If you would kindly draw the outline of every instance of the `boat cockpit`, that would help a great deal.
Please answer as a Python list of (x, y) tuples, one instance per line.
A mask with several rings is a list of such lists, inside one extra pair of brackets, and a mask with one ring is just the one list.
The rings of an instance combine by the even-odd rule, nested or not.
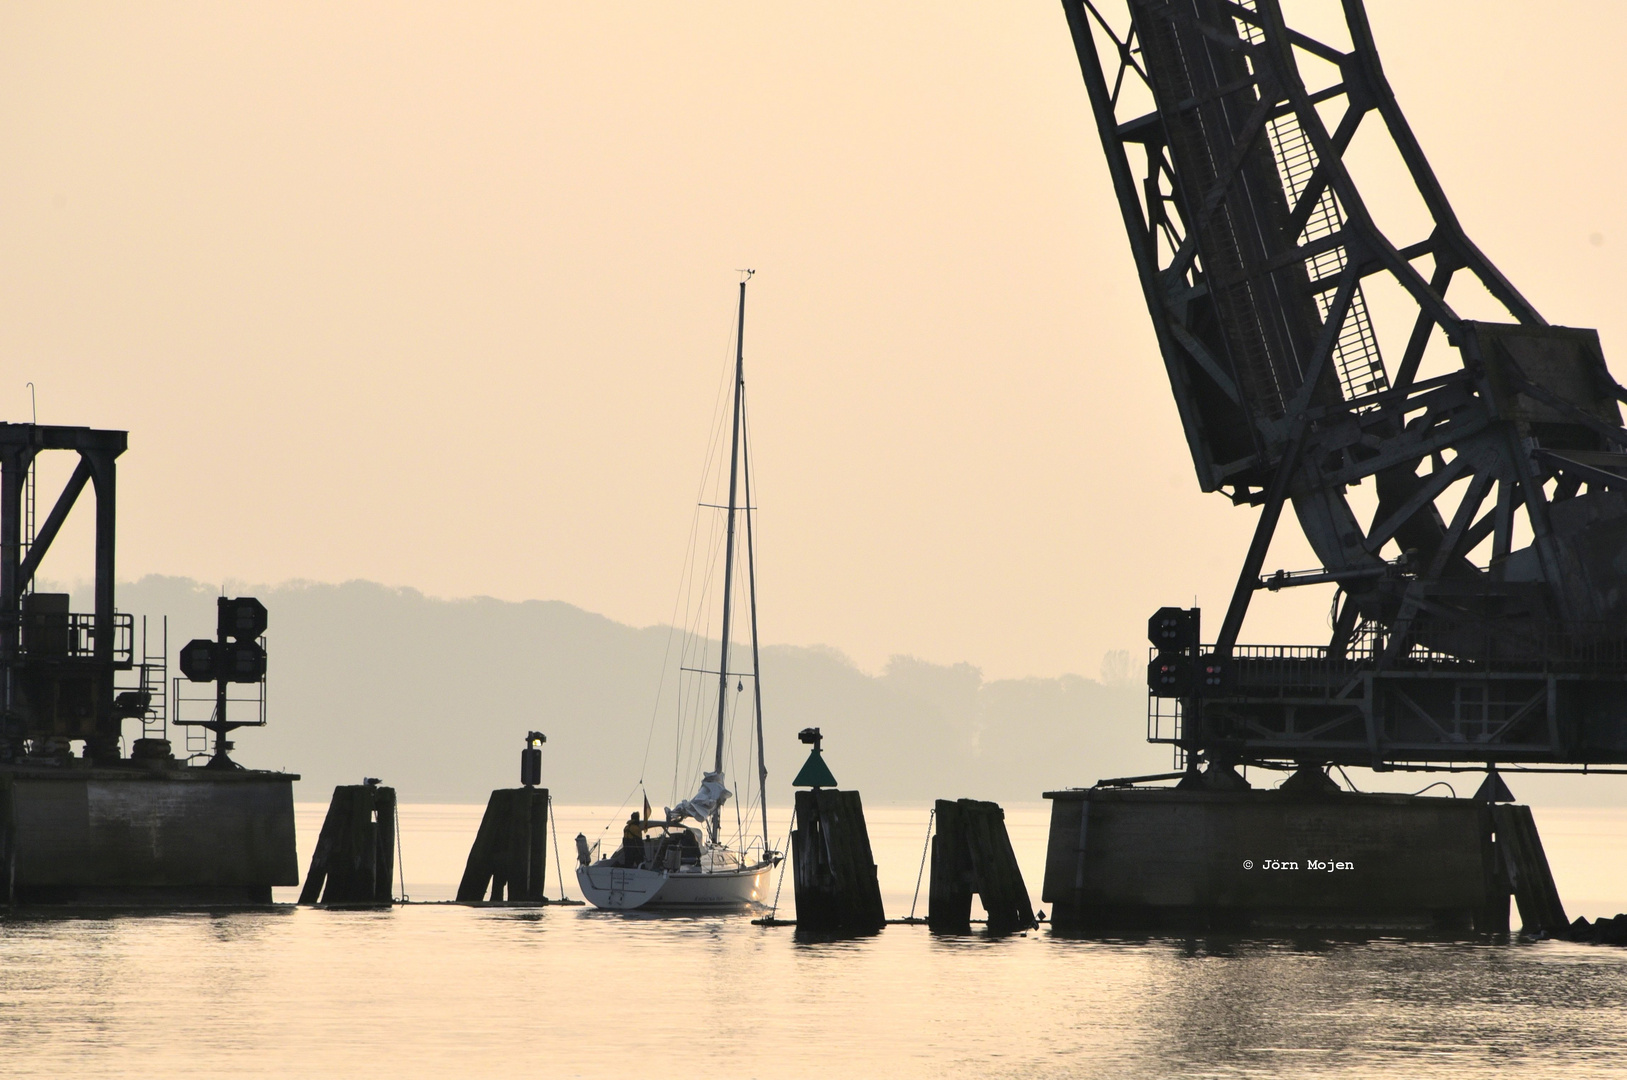
[(701, 834), (698, 830), (678, 823), (647, 819), (643, 824), (644, 835), (640, 846), (635, 847), (625, 841), (609, 858), (612, 865), (631, 868), (677, 871), (687, 867), (699, 867), (702, 860)]

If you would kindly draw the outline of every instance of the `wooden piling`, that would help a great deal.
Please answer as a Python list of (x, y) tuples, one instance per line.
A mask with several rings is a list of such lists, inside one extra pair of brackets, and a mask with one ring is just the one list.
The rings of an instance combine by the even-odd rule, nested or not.
[(299, 904), (387, 904), (393, 902), (393, 880), (395, 869), (396, 794), (393, 788), (373, 784), (336, 786), (299, 899)]
[(1493, 823), (1502, 865), (1521, 917), (1523, 932), (1563, 936), (1570, 928), (1529, 806), (1501, 803), (1492, 806)]
[(543, 788), (494, 789), (469, 855), (456, 897), (459, 902), (481, 902), (487, 899), (488, 888), (490, 901), (545, 902), (546, 849), (549, 791)]
[(791, 834), (794, 885), (799, 929), (823, 932), (866, 933), (878, 931), (886, 924), (877, 876), (859, 792), (828, 789), (798, 790), (795, 795), (797, 828)]
[(373, 840), (374, 854), (372, 862), (373, 896), (384, 902), (392, 902), (394, 898), (395, 855), (397, 850), (397, 798), (394, 788), (374, 786)]
[(971, 896), (978, 893), (987, 913), (987, 926), (990, 933), (1003, 934), (1027, 930), (1037, 925), (1031, 902), (1005, 826), (1003, 809), (993, 802), (963, 799), (952, 802), (940, 800), (935, 803), (937, 830), (933, 840), (931, 886), (929, 895), (928, 926), (936, 933), (967, 933), (970, 929)]
[(973, 892), (971, 865), (960, 804), (947, 800), (938, 800), (935, 804), (936, 830), (931, 841), (931, 867), (927, 921), (931, 931), (943, 933), (969, 933)]

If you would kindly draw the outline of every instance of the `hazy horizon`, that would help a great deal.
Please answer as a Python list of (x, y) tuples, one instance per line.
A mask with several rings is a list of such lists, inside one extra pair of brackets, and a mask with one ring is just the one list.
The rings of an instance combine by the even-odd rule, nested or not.
[[(241, 729), (234, 737), (238, 762), (301, 773), (300, 799), (322, 799), (332, 785), (374, 775), (396, 785), (405, 800), (479, 802), (495, 787), (513, 786), (522, 736), (532, 728), (547, 733), (544, 778), (562, 800), (612, 803), (644, 779), (652, 802), (687, 797), (711, 751), (684, 736), (685, 724), (710, 730), (716, 684), (706, 679), (687, 699), (677, 691), (684, 655), (665, 626), (632, 627), (560, 601), (436, 600), (414, 591), (354, 581), (255, 590), (269, 608), (269, 723), (264, 729)], [(790, 778), (806, 755), (795, 734), (808, 725), (823, 727), (828, 758), (840, 780), (883, 802), (964, 795), (1033, 801), (1045, 790), (1168, 768), (1170, 750), (1142, 743), (1145, 689), (1136, 681), (1105, 684), (1073, 674), (1051, 679), (988, 679), (970, 664), (936, 665), (900, 655), (871, 675), (831, 648), (763, 644), (765, 735), (773, 805), (788, 799)], [(120, 587), (120, 609), (148, 617), (154, 648), (167, 615), (171, 664), (186, 639), (213, 635), (215, 588), (189, 579), (151, 576)], [(730, 776), (756, 775), (750, 732), (732, 727)], [(916, 762), (907, 775), (893, 768), (902, 754)], [(702, 638), (700, 657), (715, 656), (716, 643)], [(172, 727), (169, 737), (180, 751), (185, 733)]]
[[(565, 604), (586, 614), (602, 617), (636, 631), (685, 632), (682, 620), (658, 620), (643, 624), (614, 619), (602, 611), (557, 598), (538, 597), (506, 598), (483, 593), (455, 595), (434, 593), (408, 584), (389, 583), (358, 577), (337, 582), (295, 577), (270, 583), (227, 578), (215, 583), (184, 575), (150, 574), (138, 579), (119, 578), (114, 595), (121, 598), (127, 589), (138, 588), (151, 581), (165, 581), (190, 589), (214, 590), (210, 595), (233, 596), (257, 596), (307, 588), (339, 588), (356, 585), (389, 590), (437, 603), (457, 605), (490, 602), (515, 605), (544, 604)], [(1077, 667), (1048, 671), (1028, 670), (989, 676), (1004, 680), (1043, 679), (1077, 677), (1107, 684), (1126, 681), (1140, 687), (1146, 642), (1137, 640), (1116, 649), (1106, 649), (1093, 661), (1083, 657)], [(968, 666), (984, 675), (986, 668), (970, 655), (938, 662), (906, 652), (884, 653), (877, 662), (864, 663), (839, 644), (822, 641), (787, 641), (763, 639), (762, 647), (782, 647), (827, 652), (870, 678), (879, 676), (895, 661), (918, 661), (946, 667)], [(83, 578), (64, 581), (41, 578), (36, 584), (37, 591), (71, 594), (76, 605), (91, 604), (91, 580)], [(1121, 661), (1129, 665), (1121, 675), (1116, 668)], [(116, 603), (119, 611), (130, 611), (122, 602)]]
[[(612, 805), (644, 778), (653, 803), (687, 796), (700, 768), (679, 746), (685, 707), (673, 694), (682, 660), (667, 625), (632, 626), (562, 601), (433, 598), (415, 590), (355, 580), (340, 584), (237, 585), (267, 602), (270, 712), (268, 727), (238, 732), (236, 758), (245, 765), (300, 772), (299, 800), (324, 801), (332, 785), (378, 775), (411, 802), (480, 803), (492, 788), (513, 786), (521, 736), (533, 727), (548, 734), (544, 780), (568, 803)], [(1174, 761), (1170, 746), (1146, 743), (1146, 693), (1139, 652), (1131, 652), (1120, 672), (1010, 678), (991, 675), (971, 661), (943, 664), (897, 653), (876, 671), (865, 670), (836, 648), (763, 642), (764, 721), (772, 806), (789, 802), (789, 780), (806, 756), (794, 733), (820, 725), (837, 779), (875, 803), (898, 804), (964, 796), (1033, 803), (1047, 790), (1089, 785), (1108, 777), (1165, 773)], [(119, 608), (154, 620), (168, 615), (170, 664), (186, 639), (213, 635), (218, 585), (154, 574), (118, 587)], [(1627, 776), (1505, 772), (1517, 798), (1536, 806), (1627, 806)], [(1362, 790), (1414, 791), (1442, 781), (1460, 798), (1474, 794), (1479, 774), (1376, 773), (1352, 767), (1348, 778)], [(1251, 772), (1257, 786), (1275, 786), (1285, 773)], [(709, 679), (700, 689), (702, 713), (715, 707)], [(730, 775), (754, 774), (755, 766), (735, 761)], [(170, 737), (180, 751), (185, 734), (172, 728)]]

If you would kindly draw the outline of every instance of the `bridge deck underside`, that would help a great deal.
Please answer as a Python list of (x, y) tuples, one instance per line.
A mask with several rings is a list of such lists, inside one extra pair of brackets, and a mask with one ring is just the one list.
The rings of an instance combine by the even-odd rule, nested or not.
[(1620, 666), (1553, 663), (1493, 664), (1452, 659), (1406, 662), (1380, 669), (1372, 660), (1284, 656), (1236, 659), (1226, 688), (1182, 703), (1150, 697), (1149, 737), (1189, 748), (1225, 749), (1240, 759), (1356, 765), (1411, 762), (1494, 762), (1627, 764), (1627, 670)]

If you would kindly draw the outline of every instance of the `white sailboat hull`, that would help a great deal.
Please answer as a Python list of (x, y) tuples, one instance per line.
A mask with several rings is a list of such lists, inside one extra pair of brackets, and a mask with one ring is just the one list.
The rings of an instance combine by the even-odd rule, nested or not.
[(739, 868), (708, 870), (687, 868), (675, 871), (611, 866), (608, 860), (576, 868), (578, 881), (583, 896), (597, 907), (607, 910), (725, 910), (742, 908), (766, 902), (769, 876), (774, 864), (766, 862)]

